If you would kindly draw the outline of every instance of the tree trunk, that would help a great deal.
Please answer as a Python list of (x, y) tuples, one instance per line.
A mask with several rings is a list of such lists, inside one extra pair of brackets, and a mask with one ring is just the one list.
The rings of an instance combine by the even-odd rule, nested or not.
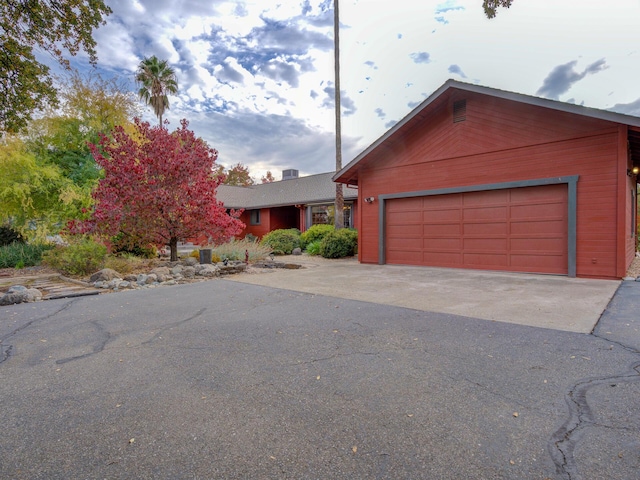
[(178, 238), (176, 237), (171, 237), (169, 245), (170, 247), (170, 261), (174, 262), (178, 260), (178, 253), (177, 248)]
[[(334, 49), (335, 103), (335, 124), (336, 146), (336, 172), (342, 169), (341, 136), (341, 104), (340, 81), (340, 61), (339, 38), (339, 0), (334, 0)], [(338, 230), (344, 227), (344, 208), (343, 187), (341, 183), (336, 183), (336, 192), (334, 218), (335, 229)]]

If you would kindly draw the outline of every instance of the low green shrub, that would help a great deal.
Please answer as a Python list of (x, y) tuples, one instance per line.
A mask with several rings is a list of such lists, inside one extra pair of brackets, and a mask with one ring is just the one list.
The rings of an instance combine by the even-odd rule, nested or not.
[(29, 244), (18, 242), (14, 242), (10, 244), (0, 247), (0, 268), (22, 268), (41, 264), (43, 253), (53, 248), (51, 245), (39, 243), (35, 244)]
[(307, 254), (312, 255), (319, 255), (320, 253), (320, 249), (321, 241), (323, 240), (315, 240), (307, 245), (305, 250)]
[(326, 235), (331, 232), (335, 231), (335, 227), (333, 225), (321, 224), (316, 224), (311, 227), (301, 234), (300, 238), (301, 248), (304, 250), (310, 244), (318, 240), (321, 240)]
[(325, 258), (340, 258), (352, 256), (357, 252), (357, 241), (358, 235), (356, 230), (352, 229), (340, 229), (340, 230), (328, 233), (320, 242), (320, 255)]
[(6, 225), (0, 227), (0, 246), (6, 246), (10, 245), (14, 243), (24, 243), (24, 240), (20, 233), (14, 230), (10, 227)]
[(297, 229), (278, 229), (270, 232), (262, 238), (261, 244), (269, 247), (274, 254), (278, 255), (291, 254), (295, 248), (300, 248), (300, 231)]
[(225, 259), (230, 260), (245, 260), (245, 252), (248, 251), (249, 255), (249, 261), (252, 262), (265, 259), (271, 251), (270, 247), (261, 244), (256, 241), (245, 239), (239, 240), (233, 240), (224, 244), (212, 247), (212, 263), (216, 263)]
[(72, 275), (90, 275), (104, 266), (107, 249), (104, 245), (86, 238), (65, 246), (60, 246), (46, 252), (43, 256), (43, 263), (53, 268)]

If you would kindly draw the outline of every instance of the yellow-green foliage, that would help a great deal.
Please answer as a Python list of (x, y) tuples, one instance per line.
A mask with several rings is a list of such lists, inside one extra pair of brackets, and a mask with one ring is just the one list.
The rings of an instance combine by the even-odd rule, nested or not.
[(261, 240), (261, 244), (270, 248), (273, 253), (279, 255), (286, 255), (291, 254), (294, 249), (300, 247), (300, 231), (296, 229), (281, 229), (277, 230), (274, 230), (265, 235)]
[[(191, 252), (189, 256), (195, 258), (199, 261), (200, 257), (200, 250), (196, 249)], [(212, 254), (211, 259), (212, 263), (217, 263), (223, 260), (214, 252), (212, 252)]]
[(139, 269), (149, 265), (150, 260), (129, 254), (119, 254), (117, 255), (109, 255), (105, 258), (104, 265), (105, 268), (110, 268), (124, 275), (138, 271)]
[(44, 253), (42, 257), (42, 263), (60, 271), (72, 275), (89, 275), (104, 267), (107, 249), (103, 244), (97, 243), (90, 239), (85, 238), (65, 246), (59, 246)]

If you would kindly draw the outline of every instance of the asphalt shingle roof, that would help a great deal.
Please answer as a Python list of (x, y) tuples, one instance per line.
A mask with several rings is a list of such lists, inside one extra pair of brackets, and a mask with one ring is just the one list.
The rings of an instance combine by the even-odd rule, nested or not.
[[(275, 182), (243, 187), (220, 185), (217, 190), (217, 199), (222, 202), (226, 208), (236, 208), (253, 209), (302, 204), (331, 203), (335, 200), (335, 183), (331, 180), (335, 172), (324, 173)], [(357, 199), (357, 188), (344, 186), (343, 191), (345, 200)]]

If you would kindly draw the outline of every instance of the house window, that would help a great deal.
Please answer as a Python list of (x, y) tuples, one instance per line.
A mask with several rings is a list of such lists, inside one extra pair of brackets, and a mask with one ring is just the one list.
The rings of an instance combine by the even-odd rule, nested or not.
[[(327, 205), (317, 205), (311, 207), (311, 225), (320, 224), (328, 224), (333, 225), (334, 221), (335, 207), (332, 203)], [(353, 228), (352, 205), (351, 203), (345, 203), (343, 208), (344, 222), (344, 226), (348, 228)]]
[(259, 210), (251, 210), (250, 213), (250, 225), (260, 225), (261, 223), (261, 214), (260, 216), (261, 211)]

